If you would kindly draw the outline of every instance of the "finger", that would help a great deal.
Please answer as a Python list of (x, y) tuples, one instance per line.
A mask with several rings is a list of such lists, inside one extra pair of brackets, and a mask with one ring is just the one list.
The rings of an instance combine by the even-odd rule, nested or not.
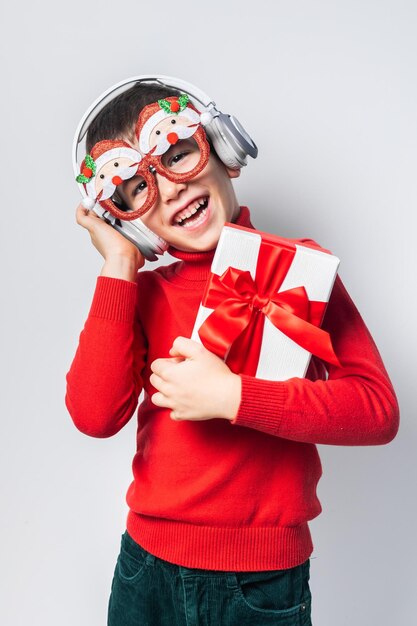
[(172, 402), (165, 396), (161, 392), (157, 392), (151, 396), (151, 399), (153, 403), (157, 406), (167, 408), (173, 408)]
[[(159, 358), (154, 360), (151, 364), (151, 369), (154, 373), (163, 378), (168, 374), (170, 368), (178, 362), (178, 359), (168, 358)], [(183, 359), (179, 359), (180, 362)]]
[(169, 395), (169, 391), (170, 387), (162, 378), (154, 373), (150, 376), (149, 380), (152, 386), (158, 391), (167, 396)]
[(188, 338), (183, 337), (179, 336), (174, 340), (172, 348), (170, 350), (170, 354), (173, 356), (182, 356), (186, 358), (194, 358), (202, 354), (202, 352), (205, 350), (201, 343), (195, 341)]
[(184, 362), (185, 358), (181, 356), (174, 356), (168, 359), (171, 363), (176, 364)]
[(82, 204), (77, 205), (76, 214), (76, 221), (77, 223), (82, 225), (82, 223), (84, 219), (88, 214), (88, 209), (85, 209)]
[(91, 220), (100, 219), (94, 212), (87, 209), (81, 204), (76, 208), (76, 220), (78, 224), (86, 228), (93, 223)]

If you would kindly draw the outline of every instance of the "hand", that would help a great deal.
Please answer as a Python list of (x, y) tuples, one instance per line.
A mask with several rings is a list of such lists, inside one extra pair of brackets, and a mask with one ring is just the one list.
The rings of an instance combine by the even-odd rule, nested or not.
[(105, 264), (102, 271), (102, 275), (134, 281), (136, 273), (144, 264), (145, 260), (138, 248), (110, 225), (92, 211), (85, 209), (81, 203), (77, 208), (76, 213), (76, 221), (89, 232), (92, 243), (105, 260)]
[(170, 415), (173, 420), (192, 420), (197, 421), (221, 418), (232, 420), (236, 415), (239, 407), (241, 396), (241, 378), (232, 372), (222, 359), (213, 354), (198, 342), (182, 337), (176, 338), (170, 351), (171, 358), (158, 358), (151, 364), (152, 374), (149, 381), (159, 391), (151, 396), (155, 405), (172, 409)]

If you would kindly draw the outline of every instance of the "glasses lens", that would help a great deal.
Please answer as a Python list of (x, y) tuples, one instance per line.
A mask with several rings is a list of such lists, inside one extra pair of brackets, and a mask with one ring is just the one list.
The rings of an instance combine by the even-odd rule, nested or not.
[(196, 141), (192, 137), (185, 139), (180, 139), (174, 144), (162, 155), (161, 160), (163, 166), (174, 173), (185, 174), (192, 171), (199, 163), (201, 156), (199, 147)]
[[(170, 174), (180, 176), (184, 176), (184, 180), (187, 180), (187, 173), (194, 171), (201, 161), (202, 157), (198, 143), (191, 137), (176, 141), (176, 143), (170, 146), (166, 152), (160, 157), (162, 168), (155, 163), (156, 171), (162, 175), (169, 178)], [(118, 191), (118, 195), (123, 199), (123, 203), (128, 213), (140, 211), (143, 207), (145, 212), (153, 206), (157, 197), (157, 188), (155, 184), (154, 174), (150, 170), (142, 171), (143, 175), (139, 173), (128, 180), (122, 182)]]
[(147, 201), (149, 191), (148, 184), (144, 177), (139, 175), (137, 175), (124, 183), (122, 193), (127, 202), (123, 203), (128, 206), (127, 212), (131, 212), (139, 210), (144, 206)]

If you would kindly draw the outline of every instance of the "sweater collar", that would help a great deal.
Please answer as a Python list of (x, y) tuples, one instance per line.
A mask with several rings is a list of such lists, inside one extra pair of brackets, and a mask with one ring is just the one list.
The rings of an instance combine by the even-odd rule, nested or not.
[[(215, 249), (207, 251), (202, 251), (188, 252), (178, 250), (170, 246), (167, 252), (172, 256), (180, 260), (180, 262), (175, 264), (175, 272), (176, 276), (186, 280), (190, 280), (194, 281), (205, 280), (210, 269), (215, 252)], [(250, 220), (250, 213), (248, 207), (241, 205), (239, 214), (234, 223), (239, 226), (250, 228), (254, 228)]]

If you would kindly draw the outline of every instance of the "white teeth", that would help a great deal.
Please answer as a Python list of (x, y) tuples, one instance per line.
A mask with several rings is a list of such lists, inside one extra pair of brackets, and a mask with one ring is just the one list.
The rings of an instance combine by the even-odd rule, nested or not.
[(190, 217), (196, 213), (198, 209), (202, 206), (207, 202), (207, 198), (203, 198), (201, 199), (196, 201), (195, 205), (193, 207), (189, 207), (180, 213), (175, 217), (175, 221), (177, 224), (181, 224), (181, 222), (185, 219)]
[(184, 229), (185, 228), (188, 228), (194, 226), (196, 226), (199, 222), (203, 221), (206, 213), (207, 213), (207, 209), (203, 209), (201, 212), (201, 214), (196, 218), (190, 222), (187, 222), (183, 224)]

